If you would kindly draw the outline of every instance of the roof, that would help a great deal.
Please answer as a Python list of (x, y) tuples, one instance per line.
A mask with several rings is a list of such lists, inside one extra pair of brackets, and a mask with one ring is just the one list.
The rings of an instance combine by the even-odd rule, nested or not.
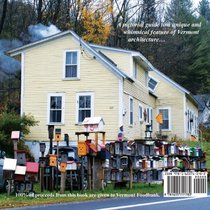
[(208, 103), (209, 102), (210, 104), (210, 94), (201, 94), (199, 95), (194, 95), (194, 97), (198, 103), (198, 105), (199, 111), (203, 111), (206, 107), (206, 103)]
[(190, 94), (190, 92), (186, 89), (174, 81), (164, 74), (155, 68), (154, 67), (153, 71), (168, 82), (170, 83), (175, 87), (182, 92), (187, 93), (185, 94)]
[(10, 56), (14, 56), (18, 55), (27, 50), (38, 45), (57, 39), (64, 36), (71, 35), (72, 35), (73, 38), (80, 43), (80, 46), (85, 48), (90, 52), (92, 53), (95, 59), (97, 59), (105, 65), (108, 69), (112, 71), (112, 73), (119, 77), (126, 78), (133, 82), (133, 79), (128, 75), (120, 69), (109, 60), (92, 47), (74, 32), (70, 30), (67, 31), (63, 32), (62, 32), (48, 37), (38, 41), (25, 45), (21, 47), (16, 48), (7, 52)]
[(198, 104), (197, 100), (193, 97), (192, 93), (173, 80), (164, 74), (154, 67), (153, 68), (153, 72), (154, 72), (161, 77), (167, 82), (172, 85), (178, 90), (184, 94), (185, 94), (187, 98), (197, 106), (198, 106)]
[(140, 52), (131, 50), (124, 49), (112, 47), (107, 46), (103, 46), (94, 44), (88, 44), (95, 49), (101, 49), (111, 51), (123, 53), (127, 53), (132, 55), (131, 56), (138, 60), (139, 62), (143, 62), (144, 63), (146, 68), (148, 71), (153, 70), (154, 67), (152, 65)]
[(83, 122), (82, 124), (84, 125), (95, 124), (99, 124), (102, 120), (103, 124), (105, 124), (103, 118), (101, 117), (86, 117)]

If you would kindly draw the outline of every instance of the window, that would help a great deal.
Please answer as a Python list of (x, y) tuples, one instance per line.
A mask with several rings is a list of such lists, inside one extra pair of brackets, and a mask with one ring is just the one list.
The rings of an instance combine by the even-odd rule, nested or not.
[(140, 103), (139, 106), (139, 121), (143, 121), (143, 107)]
[(79, 57), (78, 51), (66, 51), (65, 54), (65, 68), (64, 77), (67, 78), (79, 78), (79, 60), (78, 55)]
[(160, 110), (159, 108), (159, 113), (162, 113), (163, 123), (161, 128), (164, 130), (170, 130), (170, 116), (169, 109), (167, 108), (161, 108)]
[(52, 93), (48, 94), (48, 124), (57, 124), (64, 123), (64, 93)]
[(149, 80), (148, 85), (151, 90), (154, 91), (158, 83), (158, 82), (151, 78), (149, 78)]
[(137, 79), (137, 73), (138, 71), (137, 64), (138, 63), (134, 62), (134, 67), (133, 74), (135, 79)]
[(77, 120), (76, 118), (77, 123), (82, 123), (85, 118), (88, 117), (93, 117), (93, 93), (78, 93), (77, 96)]
[(133, 98), (130, 97), (129, 100), (129, 124), (132, 125), (133, 125), (133, 115), (134, 117), (133, 110)]
[(150, 129), (152, 130), (153, 120), (153, 111), (151, 107), (150, 107), (148, 108), (147, 109), (147, 123), (151, 125)]

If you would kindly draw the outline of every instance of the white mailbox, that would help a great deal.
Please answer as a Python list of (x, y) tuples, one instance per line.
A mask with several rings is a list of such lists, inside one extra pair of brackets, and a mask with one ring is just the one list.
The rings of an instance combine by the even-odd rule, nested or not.
[(17, 159), (5, 158), (4, 161), (3, 170), (15, 171), (16, 169)]
[(85, 118), (82, 124), (84, 125), (85, 132), (104, 132), (105, 130), (104, 126), (105, 124), (102, 117), (92, 117), (88, 118)]

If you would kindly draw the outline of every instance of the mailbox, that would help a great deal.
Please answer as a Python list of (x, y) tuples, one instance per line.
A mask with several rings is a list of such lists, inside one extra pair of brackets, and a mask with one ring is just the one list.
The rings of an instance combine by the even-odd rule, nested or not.
[(22, 150), (18, 150), (17, 153), (17, 164), (20, 165), (25, 165), (26, 159), (26, 151)]
[(87, 147), (86, 142), (78, 142), (78, 156), (83, 156), (87, 155)]
[(128, 146), (127, 141), (123, 141), (122, 144), (122, 148), (123, 146), (122, 151), (123, 149), (122, 153), (123, 155), (127, 155), (128, 153)]
[(123, 150), (122, 146), (122, 142), (116, 141), (115, 144), (115, 154), (118, 155), (122, 155), (122, 150)]
[(54, 166), (53, 167), (57, 166), (57, 155), (54, 155), (50, 154), (50, 166)]
[(19, 140), (20, 136), (20, 131), (12, 131), (11, 135), (11, 139), (17, 141)]
[(120, 166), (122, 167), (120, 168), (126, 168), (128, 165), (128, 157), (127, 156), (123, 156), (122, 158), (121, 156), (121, 161), (119, 162), (121, 162)]
[(40, 156), (39, 161), (40, 168), (42, 168), (46, 167), (46, 158), (45, 157), (41, 157)]
[(68, 154), (66, 153), (61, 153), (61, 162), (67, 162), (68, 158)]
[(60, 128), (56, 128), (55, 131), (55, 141), (61, 141), (61, 129)]
[(44, 143), (40, 143), (40, 152), (44, 153), (46, 148), (46, 144)]
[(116, 143), (112, 142), (111, 141), (109, 149), (110, 153), (110, 154), (114, 155), (115, 151), (115, 144)]
[(25, 189), (28, 193), (29, 192), (33, 190), (33, 184), (30, 182), (26, 182), (25, 185)]
[(66, 168), (67, 164), (65, 162), (61, 162), (60, 167), (60, 171), (61, 173), (65, 173), (66, 172)]
[(49, 139), (53, 139), (54, 137), (54, 125), (48, 125), (48, 129)]
[(123, 171), (122, 177), (123, 181), (129, 181), (130, 179), (130, 173), (127, 171)]

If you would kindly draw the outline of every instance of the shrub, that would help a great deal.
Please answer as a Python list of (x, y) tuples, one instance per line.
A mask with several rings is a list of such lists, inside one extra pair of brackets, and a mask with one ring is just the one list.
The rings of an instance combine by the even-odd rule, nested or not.
[[(0, 114), (0, 149), (4, 151), (5, 151), (7, 156), (12, 157), (13, 155), (13, 143), (10, 137), (11, 137), (11, 132), (16, 130), (17, 131), (21, 131), (21, 136), (22, 138), (25, 134), (29, 134), (30, 132), (30, 127), (34, 126), (38, 124), (38, 121), (35, 120), (33, 116), (30, 115), (20, 116), (15, 113), (11, 113), (3, 112), (4, 113)], [(19, 141), (18, 146), (19, 149), (23, 149), (29, 151), (22, 141)]]

